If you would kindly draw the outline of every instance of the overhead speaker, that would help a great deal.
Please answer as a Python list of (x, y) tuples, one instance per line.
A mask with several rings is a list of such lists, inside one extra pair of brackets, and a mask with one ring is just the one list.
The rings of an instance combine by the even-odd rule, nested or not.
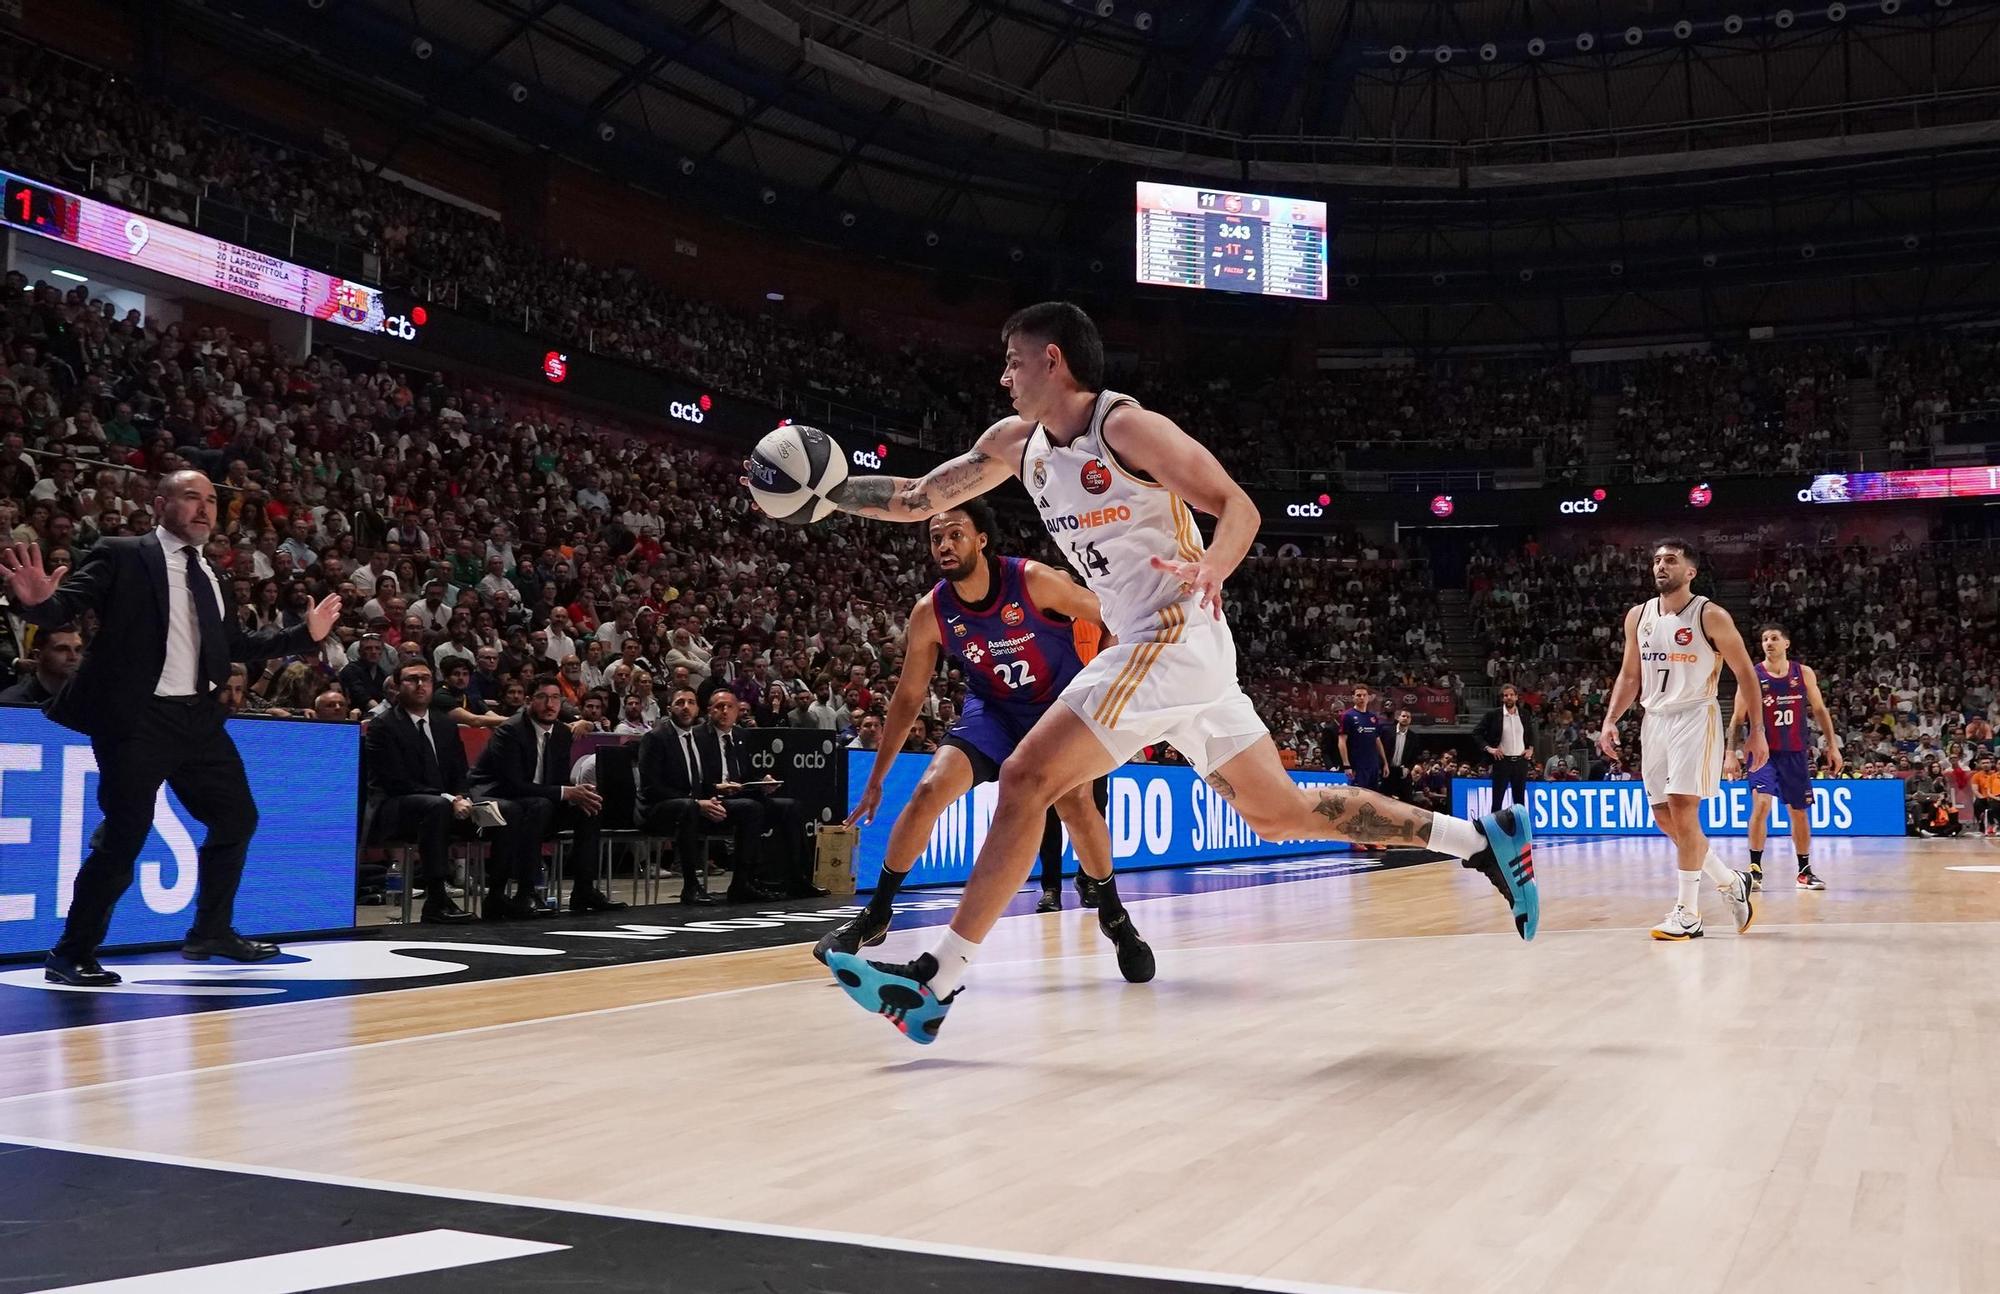
[(1642, 28), (1635, 25), (1627, 28), (1624, 34), (1624, 40), (1627, 46), (1636, 47), (1642, 44), (1645, 34)]
[(1578, 35), (1575, 39), (1575, 47), (1579, 53), (1587, 53), (1595, 48), (1596, 39), (1593, 33), (1586, 32)]
[(1542, 38), (1537, 36), (1529, 39), (1526, 45), (1526, 51), (1531, 58), (1541, 58), (1546, 51), (1546, 41)]
[(1672, 30), (1676, 38), (1684, 41), (1690, 39), (1694, 31), (1693, 23), (1683, 18), (1675, 23)]

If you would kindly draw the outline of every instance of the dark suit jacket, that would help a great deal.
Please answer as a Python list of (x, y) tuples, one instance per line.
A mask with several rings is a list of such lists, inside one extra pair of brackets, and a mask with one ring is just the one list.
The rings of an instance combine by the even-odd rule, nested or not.
[(676, 799), (704, 799), (712, 796), (718, 779), (715, 744), (712, 739), (704, 740), (707, 724), (694, 728), (699, 766), (697, 781), (690, 782), (679, 731), (669, 721), (651, 729), (638, 741), (639, 795), (639, 813), (643, 817), (659, 804)]
[[(165, 661), (168, 626), (168, 579), (164, 552), (155, 533), (137, 537), (113, 537), (100, 540), (45, 603), (15, 609), (26, 621), (46, 627), (77, 621), (85, 611), (96, 611), (101, 627), (73, 677), (47, 705), (49, 719), (87, 735), (111, 735), (128, 727), (135, 709), (153, 694)], [(231, 580), (219, 577), (221, 619), (230, 661), (246, 661), (302, 654), (313, 650), (314, 642), (304, 624), (284, 629), (245, 630), (237, 621)]]
[(434, 735), (441, 784), (433, 784), (425, 767), (422, 738), (408, 712), (399, 705), (368, 725), (363, 747), (364, 769), (371, 801), (407, 794), (466, 795), (469, 782), (469, 769), (458, 725), (447, 710), (433, 709), (427, 718)]
[(1382, 744), (1388, 760), (1387, 769), (1401, 774), (1417, 762), (1421, 756), (1424, 742), (1421, 732), (1414, 724), (1404, 735), (1402, 758), (1398, 761), (1396, 749), (1397, 733), (1393, 725), (1381, 732)]
[[(1484, 715), (1475, 727), (1473, 736), (1481, 747), (1498, 747), (1501, 743), (1503, 707), (1495, 706)], [(1532, 761), (1535, 755), (1539, 734), (1539, 725), (1534, 715), (1524, 707), (1516, 706), (1523, 728), (1524, 757)]]
[(520, 799), (537, 798), (560, 802), (562, 788), (570, 783), (572, 733), (560, 720), (550, 730), (543, 756), (543, 777), (539, 782), (534, 778), (537, 739), (530, 711), (525, 708), (491, 731), (489, 742), (470, 772), (471, 793), (477, 798)]

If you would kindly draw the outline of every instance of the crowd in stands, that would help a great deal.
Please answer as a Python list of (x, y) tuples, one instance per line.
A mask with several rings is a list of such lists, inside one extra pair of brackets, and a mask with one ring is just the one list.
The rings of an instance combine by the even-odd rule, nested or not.
[(1908, 340), (1872, 351), (1876, 389), (1881, 402), (1880, 424), (1884, 443), (1891, 456), (1891, 468), (1929, 464), (1937, 446), (1951, 435), (1955, 419), (1971, 417), (1990, 419), (2000, 411), (2000, 353), (1991, 337), (1943, 334)]
[(1626, 365), (1620, 370), (1616, 430), (1619, 461), (1629, 465), (1635, 480), (1644, 481), (1813, 470), (1848, 449), (1851, 438), (1846, 406), (1848, 377), (1866, 373), (1858, 357), (1835, 348), (1814, 345), (1788, 348), (1754, 347), (1746, 351), (1662, 356)]

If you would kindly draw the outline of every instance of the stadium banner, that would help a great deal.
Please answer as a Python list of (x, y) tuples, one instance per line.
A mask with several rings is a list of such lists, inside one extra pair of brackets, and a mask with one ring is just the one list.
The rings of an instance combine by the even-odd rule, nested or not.
[(748, 768), (745, 779), (753, 781), (769, 775), (784, 783), (778, 794), (797, 802), (807, 823), (827, 823), (843, 821), (850, 807), (845, 788), (847, 762), (842, 756), (843, 743), (838, 742), (832, 732), (816, 728), (737, 728)]
[[(1269, 842), (1254, 834), (1237, 814), (1186, 765), (1127, 764), (1111, 773), (1108, 815), (1114, 864), (1122, 870), (1329, 853), (1349, 849), (1347, 844), (1325, 841)], [(952, 884), (966, 880), (989, 831), (997, 802), (998, 784), (986, 782), (952, 803), (939, 818), (926, 848), (913, 867), (906, 885)], [(873, 821), (863, 829), (854, 857), (857, 890), (875, 889), (892, 825), (929, 765), (930, 755), (904, 754), (897, 759), (884, 785), (882, 802)], [(865, 787), (876, 757), (873, 752), (849, 750), (847, 785), (851, 803)], [(1293, 772), (1293, 780), (1301, 786), (1346, 784), (1344, 773)], [(1077, 859), (1065, 836), (1065, 871), (1074, 872)]]
[[(354, 926), (360, 729), (357, 725), (248, 718), (227, 723), (244, 764), (261, 821), (250, 848), (235, 906), (234, 924), (248, 936), (342, 929)], [(88, 738), (48, 721), (36, 708), (0, 706), (0, 918), (0, 956), (42, 952), (53, 946), (67, 913), (76, 875), (99, 823), (96, 762)], [(206, 831), (164, 786), (155, 807), (154, 826), (138, 858), (134, 883), (115, 908), (106, 946), (180, 942), (192, 922), (198, 872), (197, 847)]]
[[(1526, 790), (1534, 831), (1555, 835), (1626, 836), (1655, 832), (1655, 822), (1641, 781), (1529, 782)], [(1814, 833), (1826, 836), (1903, 836), (1906, 827), (1904, 785), (1899, 779), (1815, 779), (1809, 820)], [(1747, 833), (1753, 794), (1745, 781), (1724, 781), (1721, 794), (1702, 803), (1702, 826), (1708, 835), (1737, 836)], [(1485, 779), (1455, 778), (1452, 793), (1453, 813), (1475, 818), (1491, 811), (1491, 784)], [(1790, 830), (1790, 811), (1781, 803), (1774, 803), (1768, 827), (1775, 838)]]
[[(1382, 685), (1366, 683), (1375, 695), (1374, 708), (1388, 719), (1392, 728), (1396, 711), (1404, 709), (1435, 722), (1452, 723), (1457, 717), (1454, 699), (1448, 690), (1424, 686)], [(1354, 686), (1360, 683), (1305, 683), (1288, 680), (1276, 680), (1272, 689), (1295, 706), (1337, 716), (1349, 706)]]

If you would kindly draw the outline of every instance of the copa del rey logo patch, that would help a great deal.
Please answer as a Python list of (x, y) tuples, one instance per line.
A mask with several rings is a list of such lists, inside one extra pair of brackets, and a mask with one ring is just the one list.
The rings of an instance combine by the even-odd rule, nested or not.
[(1022, 624), (1025, 618), (1025, 614), (1019, 602), (1010, 602), (1002, 609), (1001, 616), (1004, 624), (1009, 627), (1017, 627)]
[(1094, 458), (1083, 466), (1080, 473), (1080, 481), (1083, 488), (1093, 495), (1104, 494), (1111, 486), (1111, 470), (1100, 460)]

